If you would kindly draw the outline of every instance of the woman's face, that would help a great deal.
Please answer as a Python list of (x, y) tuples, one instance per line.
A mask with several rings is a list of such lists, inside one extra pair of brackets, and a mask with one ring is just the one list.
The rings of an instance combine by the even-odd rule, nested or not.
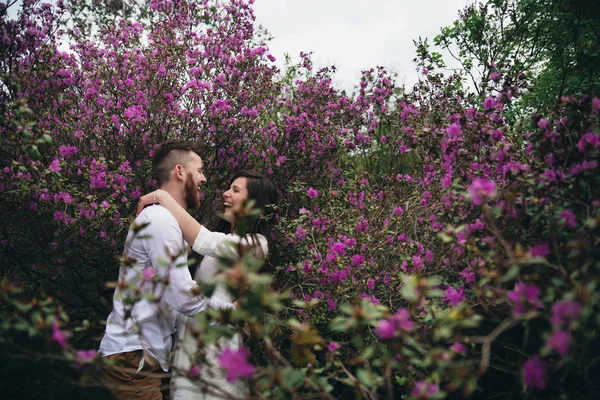
[(244, 201), (248, 199), (248, 195), (247, 184), (248, 179), (245, 177), (237, 177), (231, 184), (229, 189), (223, 195), (225, 214), (230, 214), (235, 211), (241, 211)]

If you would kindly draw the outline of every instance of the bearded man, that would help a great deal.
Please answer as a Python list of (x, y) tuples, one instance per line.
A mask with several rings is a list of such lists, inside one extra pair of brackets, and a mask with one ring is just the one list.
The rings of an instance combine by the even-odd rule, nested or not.
[[(232, 304), (215, 298), (211, 299), (198, 295), (199, 291), (187, 267), (188, 244), (184, 241), (181, 230), (172, 214), (158, 203), (145, 208), (137, 217), (128, 232), (123, 255), (124, 265), (120, 267), (118, 284), (113, 297), (113, 309), (108, 318), (105, 333), (100, 345), (100, 352), (107, 362), (100, 378), (117, 399), (163, 399), (160, 388), (162, 375), (158, 370), (169, 371), (172, 340), (178, 313), (193, 316), (209, 307), (218, 309), (232, 308)], [(160, 144), (153, 157), (153, 172), (160, 188), (168, 192), (185, 209), (198, 209), (200, 202), (200, 188), (206, 181), (200, 152), (196, 144), (178, 140), (173, 140)]]

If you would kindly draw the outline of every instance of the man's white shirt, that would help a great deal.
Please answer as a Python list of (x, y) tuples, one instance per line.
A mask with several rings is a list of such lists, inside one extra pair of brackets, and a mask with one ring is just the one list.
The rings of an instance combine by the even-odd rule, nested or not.
[[(192, 294), (192, 290), (196, 287), (196, 283), (192, 278), (187, 267), (187, 244), (183, 238), (181, 230), (172, 214), (159, 204), (144, 209), (133, 222), (138, 225), (149, 224), (135, 236), (132, 228), (129, 230), (123, 255), (137, 260), (132, 266), (120, 266), (119, 281), (138, 288), (148, 296), (152, 290), (157, 302), (150, 298), (137, 301), (133, 306), (126, 304), (127, 289), (121, 289), (121, 285), (116, 289), (113, 300), (113, 309), (108, 318), (105, 333), (99, 349), (103, 356), (139, 350), (144, 350), (157, 359), (165, 372), (169, 369), (172, 340), (178, 313), (189, 316), (193, 316), (209, 307), (220, 309), (234, 307), (232, 303), (214, 297), (210, 298)], [(194, 244), (194, 250), (201, 250), (201, 254), (215, 256), (218, 248), (223, 249), (223, 238), (227, 235), (202, 228)], [(144, 279), (143, 271), (147, 268), (153, 268), (156, 275), (152, 283), (149, 278)], [(167, 278), (169, 284), (164, 284), (164, 279), (159, 278)]]

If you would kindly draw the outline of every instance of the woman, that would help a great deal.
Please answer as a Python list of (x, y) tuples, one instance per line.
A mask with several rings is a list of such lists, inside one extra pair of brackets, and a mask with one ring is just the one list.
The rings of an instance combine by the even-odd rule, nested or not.
[[(221, 221), (216, 230), (223, 233), (211, 232), (201, 225), (165, 191), (158, 190), (141, 197), (138, 209), (138, 214), (143, 207), (149, 204), (159, 203), (170, 211), (176, 219), (182, 231), (184, 239), (189, 243), (193, 243), (192, 250), (205, 256), (193, 278), (199, 282), (212, 283), (214, 276), (219, 270), (219, 263), (216, 257), (235, 257), (233, 250), (240, 241), (244, 245), (253, 247), (253, 254), (258, 258), (265, 259), (270, 247), (269, 218), (278, 199), (276, 188), (269, 179), (253, 171), (239, 171), (232, 179), (228, 189), (223, 195), (225, 216), (228, 221), (233, 221), (234, 212), (241, 210), (246, 200), (255, 200), (254, 208), (263, 210), (263, 217), (258, 219), (248, 230), (248, 235), (244, 238), (234, 235), (235, 226), (226, 221)], [(179, 316), (177, 342), (175, 349), (171, 385), (171, 399), (219, 399), (231, 397), (243, 398), (248, 396), (248, 389), (245, 383), (241, 381), (230, 383), (225, 379), (225, 374), (218, 365), (217, 360), (219, 353), (227, 346), (236, 350), (241, 345), (241, 338), (238, 333), (232, 339), (220, 338), (217, 345), (207, 346), (205, 354), (209, 365), (201, 365), (199, 379), (189, 379), (186, 374), (197, 363), (193, 359), (199, 346), (193, 334), (194, 320), (184, 316)], [(212, 296), (231, 302), (235, 301), (223, 285), (217, 284)], [(210, 384), (209, 391), (215, 394), (203, 393), (201, 381)], [(221, 390), (229, 394), (218, 396)]]

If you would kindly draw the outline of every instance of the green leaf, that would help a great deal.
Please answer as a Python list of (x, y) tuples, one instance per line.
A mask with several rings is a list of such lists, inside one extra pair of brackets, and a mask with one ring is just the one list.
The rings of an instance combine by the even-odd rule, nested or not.
[(364, 349), (364, 351), (360, 354), (359, 358), (364, 360), (368, 360), (373, 357), (374, 353), (375, 355), (375, 350), (374, 346), (369, 346)]
[(282, 382), (285, 387), (292, 389), (296, 386), (301, 383), (304, 378), (304, 372), (301, 370), (295, 369), (291, 367), (285, 367), (282, 372), (283, 381)]

